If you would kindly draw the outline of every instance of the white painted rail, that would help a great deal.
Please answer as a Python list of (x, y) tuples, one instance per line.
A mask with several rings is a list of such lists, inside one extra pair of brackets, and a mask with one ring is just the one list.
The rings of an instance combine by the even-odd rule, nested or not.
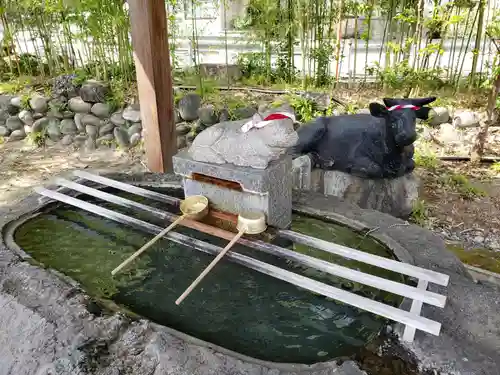
[[(445, 306), (446, 296), (426, 290), (430, 283), (446, 286), (449, 281), (449, 276), (433, 271), (374, 255), (288, 230), (279, 230), (278, 235), (289, 240), (347, 258), (356, 260), (418, 279), (418, 286), (415, 287), (358, 271), (261, 241), (241, 238), (239, 242), (244, 245), (339, 277), (393, 293), (413, 300), (410, 312), (355, 294), (276, 267), (266, 263), (232, 252), (233, 258), (228, 258), (258, 271), (291, 283), (314, 292), (401, 323), (405, 325), (403, 341), (413, 341), (417, 329), (436, 335), (439, 334), (441, 324), (420, 316), (424, 302), (441, 308)], [(156, 234), (161, 228), (126, 215), (48, 189), (36, 188), (39, 194), (74, 206), (104, 217)], [(83, 184), (58, 178), (54, 182), (61, 186), (120, 206), (145, 212), (157, 218), (174, 222), (177, 216), (168, 212), (87, 186)], [(73, 174), (80, 178), (160, 202), (177, 205), (180, 199), (86, 172), (77, 171)], [(205, 242), (196, 240), (174, 232), (167, 238), (205, 252), (216, 253), (222, 249)], [(253, 267), (258, 263), (259, 267)]]
[(449, 281), (449, 276), (441, 273), (386, 258), (364, 252), (326, 241), (302, 234), (288, 230), (281, 230), (277, 233), (282, 237), (304, 245), (319, 249), (330, 253), (389, 270), (409, 276), (429, 281), (442, 286), (447, 286)]
[(83, 171), (74, 171), (73, 174), (75, 176), (120, 190), (137, 195), (160, 202), (172, 204), (178, 204), (180, 201), (180, 199), (162, 194), (118, 181), (101, 176), (93, 174)]
[[(322, 260), (260, 241), (246, 241), (242, 240), (243, 244), (259, 250), (264, 251), (272, 255), (279, 256), (339, 277), (390, 292), (404, 297), (408, 297), (417, 300), (439, 307), (444, 307), (446, 300), (445, 296), (435, 293), (427, 291), (423, 291), (411, 286), (341, 266)], [(56, 178), (55, 183), (73, 190), (123, 207), (141, 210), (161, 219), (174, 222), (178, 217), (168, 212), (133, 201), (112, 194), (61, 178)]]

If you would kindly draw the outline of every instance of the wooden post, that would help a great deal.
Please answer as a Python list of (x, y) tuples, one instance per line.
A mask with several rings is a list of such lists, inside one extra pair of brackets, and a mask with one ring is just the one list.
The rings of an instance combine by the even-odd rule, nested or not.
[(133, 45), (142, 122), (145, 131), (144, 142), (147, 164), (148, 168), (153, 172), (166, 172), (172, 170), (172, 156), (177, 152), (177, 147), (174, 118), (172, 82), (167, 29), (167, 19), (164, 0), (128, 0), (131, 26), (132, 41)]

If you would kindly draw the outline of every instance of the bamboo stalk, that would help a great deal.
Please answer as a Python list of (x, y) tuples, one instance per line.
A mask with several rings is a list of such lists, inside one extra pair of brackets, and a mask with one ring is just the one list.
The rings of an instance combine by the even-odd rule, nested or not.
[(340, 0), (339, 3), (339, 10), (338, 25), (337, 32), (336, 53), (336, 70), (335, 81), (337, 84), (339, 80), (340, 68), (341, 51), (342, 31), (342, 20), (343, 20), (342, 16), (344, 9), (344, 0)]
[(475, 23), (478, 18), (479, 14), (479, 7), (476, 12), (472, 26), (470, 30), (469, 36), (468, 36), (464, 52), (464, 55), (456, 78), (455, 89), (456, 90), (458, 90), (460, 82), (460, 78), (462, 77), (463, 68), (465, 61), (467, 55), (468, 47), (471, 41)]
[[(461, 43), (459, 51), (457, 58), (457, 60), (460, 60), (464, 44), (464, 39), (462, 35), (461, 42)], [(451, 81), (455, 82), (455, 80), (459, 81), (459, 69), (458, 69), (454, 71), (454, 73), (451, 78)], [(465, 25), (465, 30), (466, 32), (469, 26), (470, 14), (471, 16), (472, 11), (471, 11), (467, 13), (467, 15)], [(458, 36), (458, 30), (457, 32), (457, 38)], [(453, 65), (456, 65), (454, 62)], [(458, 79), (457, 77), (458, 74)]]
[(365, 72), (364, 79), (366, 82), (368, 72), (367, 71), (368, 62), (369, 48), (369, 43), (371, 35), (371, 21), (373, 13), (374, 1), (376, 0), (370, 0), (369, 5), (369, 12), (367, 26), (367, 35), (365, 43)]
[(359, 15), (356, 8), (355, 18), (354, 27), (354, 47), (353, 66), (353, 75), (355, 81), (356, 79), (357, 56), (358, 46), (358, 29)]
[(470, 83), (469, 90), (475, 84), (477, 67), (482, 38), (482, 33), (484, 26), (485, 1), (486, 0), (479, 0), (478, 7), (478, 20), (476, 32), (476, 36), (474, 46), (474, 50), (473, 54), (471, 71), (470, 76)]

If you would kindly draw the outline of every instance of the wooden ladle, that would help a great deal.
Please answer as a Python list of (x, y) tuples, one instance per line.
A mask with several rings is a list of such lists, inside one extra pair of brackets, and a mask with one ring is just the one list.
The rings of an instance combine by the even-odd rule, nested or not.
[(206, 268), (202, 272), (175, 302), (178, 305), (184, 300), (201, 281), (215, 266), (240, 238), (244, 234), (258, 234), (264, 232), (267, 228), (265, 216), (262, 212), (255, 212), (251, 213), (240, 214), (238, 217), (237, 226), (238, 232), (226, 246)]
[(113, 276), (115, 275), (135, 259), (156, 242), (179, 224), (183, 220), (187, 218), (194, 220), (200, 220), (208, 214), (208, 209), (209, 203), (206, 197), (199, 195), (191, 196), (185, 198), (180, 204), (180, 209), (183, 215), (180, 216), (166, 228), (152, 239), (133, 254), (111, 272)]

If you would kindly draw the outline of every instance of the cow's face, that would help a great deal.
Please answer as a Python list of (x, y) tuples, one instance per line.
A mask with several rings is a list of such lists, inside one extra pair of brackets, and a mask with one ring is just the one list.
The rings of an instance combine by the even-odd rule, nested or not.
[(417, 113), (415, 109), (405, 108), (390, 110), (384, 106), (378, 103), (371, 103), (369, 107), (372, 116), (385, 119), (386, 127), (386, 137), (394, 143), (397, 148), (401, 149), (414, 143), (417, 137), (416, 124)]

